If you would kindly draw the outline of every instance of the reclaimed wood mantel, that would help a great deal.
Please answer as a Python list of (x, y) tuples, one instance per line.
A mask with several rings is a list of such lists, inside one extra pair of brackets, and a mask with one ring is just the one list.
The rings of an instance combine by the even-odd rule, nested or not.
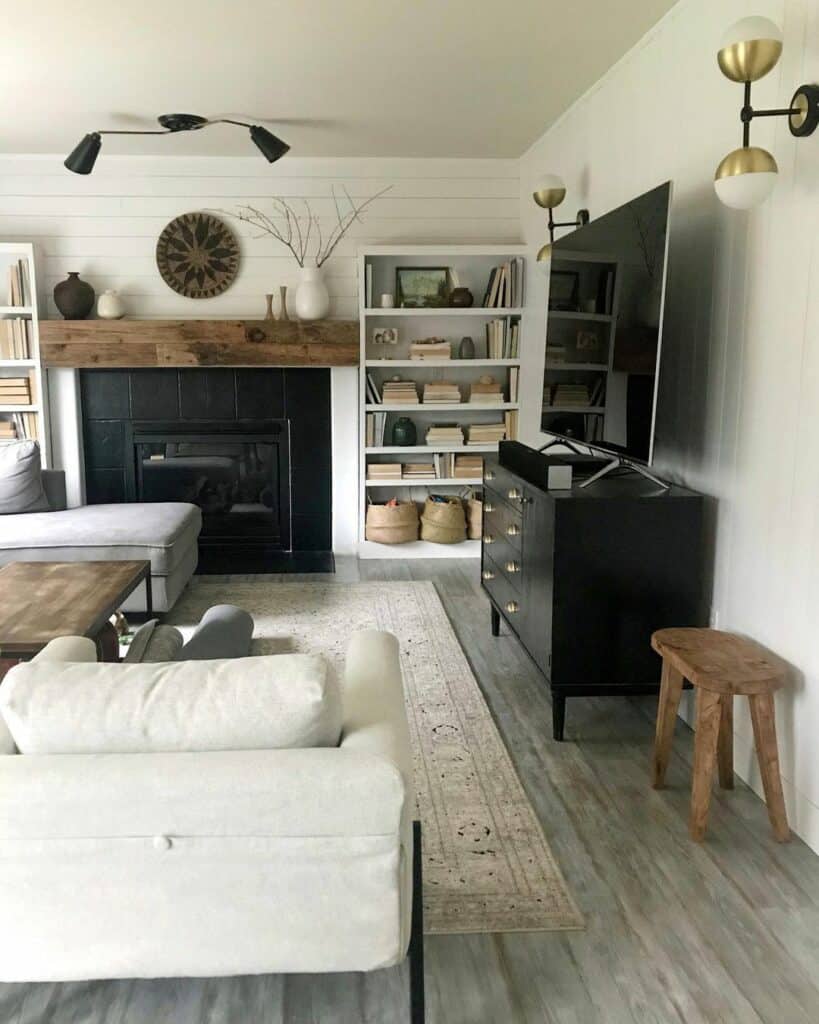
[(55, 368), (118, 368), (224, 366), (311, 367), (357, 366), (359, 361), (359, 326), (357, 321), (327, 320), (312, 322), (261, 320), (99, 320), (61, 321), (40, 321), (40, 350), (43, 366)]

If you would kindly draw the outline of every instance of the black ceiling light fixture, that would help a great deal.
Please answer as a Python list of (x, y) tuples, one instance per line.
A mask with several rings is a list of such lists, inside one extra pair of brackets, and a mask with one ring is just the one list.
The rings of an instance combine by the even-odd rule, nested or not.
[(211, 119), (191, 114), (168, 114), (157, 117), (162, 130), (114, 130), (96, 131), (86, 135), (64, 161), (64, 166), (74, 173), (87, 175), (92, 171), (101, 148), (103, 135), (163, 135), (198, 130), (213, 124), (226, 123), (248, 128), (252, 140), (267, 160), (272, 163), (284, 156), (289, 150), (289, 146), (267, 129), (261, 126), (227, 118)]

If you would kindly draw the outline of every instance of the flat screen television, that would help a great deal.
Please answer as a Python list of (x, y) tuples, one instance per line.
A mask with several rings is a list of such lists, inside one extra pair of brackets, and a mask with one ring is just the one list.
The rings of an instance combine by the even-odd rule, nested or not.
[(671, 183), (667, 182), (557, 240), (552, 247), (549, 288), (546, 349), (541, 427), (544, 433), (620, 458), (625, 464), (652, 464), (666, 273)]

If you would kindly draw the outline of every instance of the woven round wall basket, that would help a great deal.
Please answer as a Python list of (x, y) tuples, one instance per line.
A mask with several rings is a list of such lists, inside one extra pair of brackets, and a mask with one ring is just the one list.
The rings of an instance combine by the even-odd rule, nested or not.
[(240, 251), (237, 239), (227, 224), (209, 213), (193, 212), (178, 216), (166, 226), (159, 237), (156, 250), (156, 262), (162, 278), (169, 287), (181, 295), (192, 298), (209, 298), (221, 294), (232, 285), (238, 272)]
[(367, 509), (365, 531), (365, 540), (385, 544), (400, 544), (418, 540), (419, 524), (418, 509), (413, 501), (390, 505), (368, 504)]
[(421, 539), (427, 541), (438, 543), (458, 543), (466, 540), (466, 521), (462, 499), (455, 497), (446, 497), (445, 501), (433, 501), (431, 497), (427, 497), (421, 519)]

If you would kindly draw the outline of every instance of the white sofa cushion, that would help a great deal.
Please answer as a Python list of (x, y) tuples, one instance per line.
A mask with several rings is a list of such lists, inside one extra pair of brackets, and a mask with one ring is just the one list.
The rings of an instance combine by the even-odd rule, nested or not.
[(335, 746), (339, 742), (342, 714), (340, 692), (331, 666), (320, 656), (300, 654), (225, 660), (145, 664), (65, 664), (33, 661), (11, 669), (0, 688), (0, 710), (21, 754), (137, 753), (296, 748)]

